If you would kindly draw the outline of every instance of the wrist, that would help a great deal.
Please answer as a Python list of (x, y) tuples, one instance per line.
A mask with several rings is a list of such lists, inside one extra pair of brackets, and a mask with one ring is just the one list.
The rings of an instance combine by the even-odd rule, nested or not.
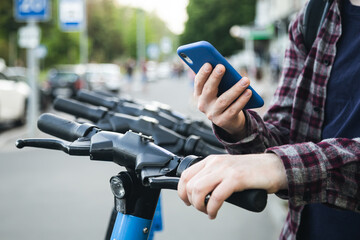
[(239, 114), (239, 117), (237, 123), (229, 127), (223, 128), (226, 132), (230, 134), (232, 139), (235, 141), (238, 141), (246, 137), (247, 135), (246, 123), (246, 119), (245, 115), (243, 111), (242, 110)]
[(273, 182), (270, 188), (269, 189), (269, 193), (274, 193), (279, 191), (288, 189), (288, 183), (287, 179), (286, 170), (282, 161), (280, 157), (273, 153), (266, 153), (266, 159), (268, 159), (271, 163), (272, 168), (273, 170), (268, 172), (270, 172), (274, 175), (272, 176)]

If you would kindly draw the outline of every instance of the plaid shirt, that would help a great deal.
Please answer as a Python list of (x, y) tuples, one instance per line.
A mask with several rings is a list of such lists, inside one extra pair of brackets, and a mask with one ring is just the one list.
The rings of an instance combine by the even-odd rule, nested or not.
[(282, 76), (271, 106), (263, 119), (256, 113), (250, 110), (245, 112), (247, 120), (247, 137), (236, 143), (229, 140), (227, 135), (220, 129), (215, 126), (215, 132), (230, 154), (240, 154), (266, 152), (273, 152), (281, 158), (286, 169), (288, 184), (289, 213), (281, 234), (280, 239), (295, 239), (300, 222), (303, 205), (311, 203), (323, 203), (331, 206), (360, 212), (360, 138), (348, 139), (341, 138), (321, 139), (322, 128), (324, 121), (324, 114), (327, 82), (329, 78), (336, 53), (336, 44), (341, 34), (341, 19), (338, 1), (334, 1), (331, 6), (320, 32), (308, 54), (305, 50), (303, 37), (300, 29), (302, 24), (304, 10), (300, 11), (296, 19), (291, 23), (289, 30), (290, 44), (286, 51), (284, 61)]

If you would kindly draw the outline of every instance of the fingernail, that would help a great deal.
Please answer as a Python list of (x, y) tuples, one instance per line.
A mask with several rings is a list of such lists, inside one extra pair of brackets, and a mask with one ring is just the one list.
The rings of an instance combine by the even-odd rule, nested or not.
[(218, 74), (222, 74), (223, 70), (224, 69), (220, 66), (216, 66), (216, 71)]
[(249, 84), (249, 80), (247, 78), (243, 78), (240, 80), (240, 84), (243, 86), (247, 86)]
[(211, 67), (210, 64), (205, 64), (204, 69), (205, 72), (210, 72), (211, 71)]

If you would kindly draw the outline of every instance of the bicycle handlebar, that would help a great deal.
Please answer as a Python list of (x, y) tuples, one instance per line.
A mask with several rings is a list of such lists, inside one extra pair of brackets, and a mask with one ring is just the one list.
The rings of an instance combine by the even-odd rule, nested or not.
[[(92, 160), (112, 161), (121, 166), (134, 170), (137, 174), (144, 186), (166, 188), (170, 183), (174, 181), (174, 177), (179, 177), (184, 169), (185, 169), (201, 159), (195, 156), (180, 157), (160, 147), (152, 142), (152, 139), (146, 136), (129, 131), (124, 134), (105, 131), (102, 131), (89, 124), (80, 124), (70, 121), (64, 119), (52, 114), (43, 114), (38, 121), (38, 125), (41, 126), (41, 130), (52, 135), (65, 139), (72, 139), (79, 136), (81, 138), (68, 145), (61, 141), (55, 142), (51, 140), (50, 149), (68, 149), (65, 153), (76, 155), (89, 155)], [(260, 212), (265, 208), (267, 199), (267, 194), (265, 190), (252, 189), (244, 191), (240, 193), (236, 193), (226, 200), (228, 202), (251, 211)], [(30, 146), (48, 148), (46, 140), (42, 139), (43, 144), (37, 139), (29, 140), (19, 140), (17, 146), (19, 148)], [(167, 177), (163, 185), (157, 184), (159, 177)], [(80, 152), (72, 151), (72, 149), (81, 150)], [(62, 147), (56, 147), (57, 144)]]

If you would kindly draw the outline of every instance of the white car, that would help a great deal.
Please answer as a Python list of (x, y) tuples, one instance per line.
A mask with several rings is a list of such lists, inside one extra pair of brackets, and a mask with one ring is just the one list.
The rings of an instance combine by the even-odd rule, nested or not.
[(86, 74), (85, 72), (86, 79), (90, 86), (90, 90), (109, 91), (114, 93), (118, 93), (122, 85), (122, 78), (119, 65), (113, 64), (108, 64), (102, 63), (104, 64), (87, 64), (86, 69)]
[(5, 123), (14, 122), (20, 125), (25, 124), (26, 120), (27, 101), (30, 94), (30, 88), (28, 84), (20, 78), (10, 78), (1, 73), (0, 74), (0, 124)]

